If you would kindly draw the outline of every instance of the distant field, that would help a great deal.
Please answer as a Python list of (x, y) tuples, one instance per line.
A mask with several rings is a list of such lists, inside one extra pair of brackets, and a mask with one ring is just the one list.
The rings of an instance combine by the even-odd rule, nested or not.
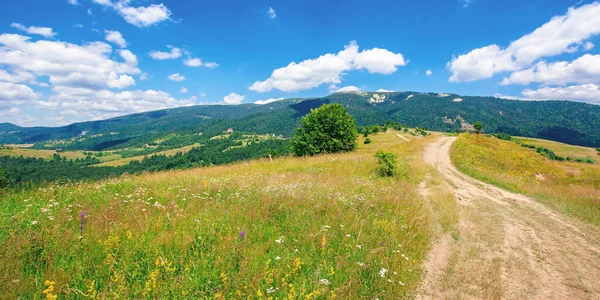
[[(53, 186), (5, 194), (0, 209), (0, 266), (0, 289), (6, 298), (38, 299), (50, 280), (58, 298), (77, 298), (248, 299), (394, 299), (414, 297), (421, 275), (421, 266), (432, 240), (432, 222), (441, 221), (449, 230), (457, 225), (453, 213), (454, 197), (431, 190), (429, 201), (425, 201), (418, 187), (432, 171), (421, 159), (425, 146), (436, 137), (418, 138), (407, 142), (392, 133), (382, 133), (369, 137), (373, 142), (368, 145), (361, 144), (358, 152), (302, 158), (265, 159), (224, 166), (126, 176), (98, 182)], [(399, 175), (392, 178), (383, 178), (373, 175), (377, 163), (372, 154), (382, 147), (399, 155)]]
[[(525, 194), (566, 214), (596, 225), (600, 225), (600, 164), (593, 164), (552, 161), (539, 154), (533, 149), (524, 148), (513, 142), (500, 140), (492, 137), (465, 134), (461, 135), (451, 150), (452, 160), (459, 170), (473, 177), (519, 193)], [(559, 155), (565, 155), (579, 150), (579, 154), (592, 153), (577, 147), (545, 141), (535, 140), (540, 145), (547, 145), (552, 151), (565, 151)]]
[(54, 150), (43, 150), (31, 149), (16, 147), (10, 147), (11, 149), (4, 148), (0, 148), (0, 156), (18, 156), (40, 158), (48, 159), (52, 158), (54, 154), (58, 154), (62, 157), (66, 157), (68, 159), (75, 159), (79, 158), (82, 159), (86, 157), (82, 152), (76, 151), (67, 151), (58, 153)]
[(597, 161), (600, 161), (600, 157), (596, 149), (587, 147), (577, 146), (562, 143), (553, 141), (532, 138), (516, 137), (512, 137), (516, 140), (521, 141), (521, 142), (539, 147), (544, 147), (551, 150), (557, 154), (558, 156), (576, 158), (590, 158)]
[(107, 161), (93, 166), (120, 166), (129, 164), (129, 162), (134, 161), (139, 161), (143, 160), (147, 156), (160, 155), (173, 156), (179, 152), (185, 153), (191, 150), (192, 148), (202, 146), (199, 144), (193, 144), (195, 145), (184, 146), (186, 147), (177, 148), (145, 155), (130, 157)]

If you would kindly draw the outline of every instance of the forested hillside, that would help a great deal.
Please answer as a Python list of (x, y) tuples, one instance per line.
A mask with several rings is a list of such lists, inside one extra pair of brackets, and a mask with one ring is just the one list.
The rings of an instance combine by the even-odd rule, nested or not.
[[(100, 121), (79, 123), (57, 128), (47, 128), (43, 127), (23, 128), (8, 123), (0, 124), (0, 143), (35, 143), (38, 148), (55, 148), (99, 150), (144, 144), (169, 133), (195, 134), (201, 132), (210, 135), (215, 135), (230, 127), (247, 132), (261, 134), (272, 133), (290, 137), (299, 123), (300, 118), (312, 109), (326, 103), (341, 103), (355, 118), (358, 125), (380, 124), (389, 121), (399, 122), (410, 127), (422, 127), (437, 131), (451, 132), (467, 128), (476, 121), (482, 121), (485, 132), (504, 132), (512, 135), (534, 137), (587, 146), (600, 146), (600, 106), (566, 101), (519, 101), (500, 99), (492, 97), (475, 97), (444, 94), (404, 92), (400, 93), (360, 93), (337, 93), (326, 97), (307, 99), (288, 99), (264, 105), (246, 104), (235, 106), (216, 105), (187, 107), (142, 113)], [(57, 140), (69, 140), (61, 143), (49, 142)]]

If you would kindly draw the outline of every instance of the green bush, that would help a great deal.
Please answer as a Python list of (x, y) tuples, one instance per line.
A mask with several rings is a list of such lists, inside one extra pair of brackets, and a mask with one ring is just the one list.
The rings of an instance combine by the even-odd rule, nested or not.
[(376, 171), (379, 176), (388, 177), (397, 175), (398, 166), (398, 162), (397, 155), (382, 150), (378, 150), (375, 154), (375, 156), (378, 160), (378, 164)]
[(364, 142), (364, 144), (370, 144), (371, 142), (370, 138), (367, 137)]

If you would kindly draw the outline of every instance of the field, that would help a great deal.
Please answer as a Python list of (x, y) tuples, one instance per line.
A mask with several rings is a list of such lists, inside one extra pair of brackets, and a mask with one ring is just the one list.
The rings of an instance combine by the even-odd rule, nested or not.
[[(434, 137), (420, 138), (407, 142), (390, 133), (370, 136), (372, 143), (353, 153), (317, 156), (309, 158), (279, 158), (271, 162), (267, 159), (225, 166), (127, 176), (94, 183), (69, 184), (11, 193), (2, 195), (0, 244), (0, 289), (6, 298), (38, 298), (44, 295), (57, 295), (61, 298), (89, 297), (106, 298), (230, 298), (313, 299), (400, 298), (414, 295), (421, 276), (421, 267), (433, 237), (440, 231), (451, 232), (457, 223), (453, 208), (454, 198), (440, 187), (442, 182), (422, 160), (423, 149)], [(372, 154), (383, 147), (399, 155), (400, 172), (395, 178), (380, 178), (373, 173), (377, 163)], [(431, 187), (427, 202), (420, 183)]]
[(183, 153), (187, 152), (193, 148), (201, 146), (200, 144), (189, 145), (184, 147), (171, 149), (169, 150), (154, 153), (146, 155), (137, 156), (106, 161), (102, 163), (93, 166), (111, 166), (113, 167), (126, 165), (133, 161), (139, 161), (143, 160), (147, 156), (158, 155), (173, 156), (178, 153)]
[[(504, 141), (490, 137), (474, 135), (462, 135), (455, 144), (451, 152), (453, 162), (459, 170), (473, 177), (493, 184), (511, 191), (527, 195), (567, 215), (578, 218), (591, 224), (600, 225), (600, 165), (580, 163), (552, 161), (540, 155), (533, 149), (524, 148), (514, 142)], [(570, 151), (571, 147), (557, 148), (553, 142), (545, 142), (552, 151)]]
[(589, 158), (596, 161), (600, 161), (600, 157), (597, 150), (593, 148), (578, 146), (571, 145), (553, 141), (532, 138), (512, 137), (517, 141), (538, 147), (543, 147), (551, 150), (556, 153), (556, 155), (564, 157), (579, 158), (584, 159)]
[(59, 153), (53, 150), (41, 150), (24, 148), (8, 146), (6, 147), (0, 147), (0, 156), (18, 156), (39, 158), (50, 159), (52, 158), (54, 154), (58, 154), (69, 159), (83, 159), (87, 156), (81, 152), (77, 151), (67, 151)]

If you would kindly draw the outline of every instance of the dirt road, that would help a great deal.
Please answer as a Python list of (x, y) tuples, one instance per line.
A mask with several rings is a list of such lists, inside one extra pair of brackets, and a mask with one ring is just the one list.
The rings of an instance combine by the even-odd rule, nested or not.
[(429, 146), (424, 156), (426, 163), (435, 167), (442, 175), (447, 184), (454, 190), (459, 207), (459, 234), (455, 236), (440, 235), (425, 265), (425, 277), (418, 294), (418, 299), (600, 299), (600, 232), (598, 228), (567, 217), (544, 206), (525, 196), (508, 192), (469, 177), (459, 172), (451, 163), (449, 150), (456, 138), (443, 137)]

